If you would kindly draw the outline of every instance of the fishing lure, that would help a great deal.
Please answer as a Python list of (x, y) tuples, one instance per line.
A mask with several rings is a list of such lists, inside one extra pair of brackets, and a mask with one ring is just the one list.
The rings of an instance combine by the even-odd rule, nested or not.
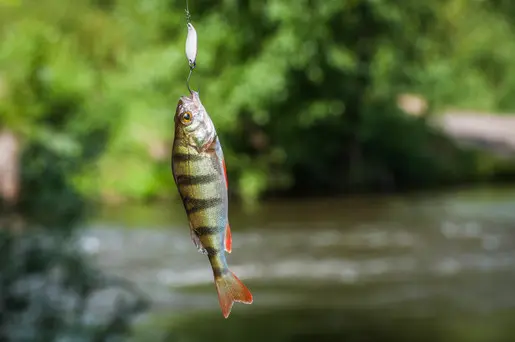
[(189, 82), (193, 71), (196, 66), (197, 50), (197, 34), (195, 29), (191, 22), (191, 16), (189, 11), (189, 7), (188, 0), (186, 0), (186, 11), (187, 31), (188, 29), (187, 36), (185, 46), (185, 52), (189, 67), (189, 73), (187, 79), (187, 87), (191, 94), (191, 90)]
[(190, 66), (190, 70), (194, 69), (196, 65), (197, 49), (197, 35), (196, 31), (194, 27), (191, 23), (187, 23), (187, 27), (188, 31), (187, 36), (185, 47), (185, 51), (189, 66)]
[(232, 246), (232, 240), (230, 227), (228, 219), (228, 181), (222, 148), (213, 123), (201, 102), (197, 92), (191, 91), (189, 97), (182, 96), (178, 103), (174, 119), (175, 125), (175, 133), (172, 151), (172, 172), (189, 221), (191, 238), (200, 252), (207, 255), (212, 268), (220, 305), (224, 317), (228, 318), (234, 302), (249, 304), (253, 303), (253, 296), (249, 290), (228, 267), (225, 252), (231, 252)]

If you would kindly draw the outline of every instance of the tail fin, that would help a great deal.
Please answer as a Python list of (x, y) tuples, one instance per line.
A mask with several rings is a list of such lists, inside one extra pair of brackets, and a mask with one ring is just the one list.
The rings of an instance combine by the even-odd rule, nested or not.
[(251, 304), (253, 301), (253, 297), (250, 291), (236, 275), (233, 272), (229, 271), (228, 272), (218, 277), (215, 277), (215, 284), (217, 289), (220, 306), (224, 317), (228, 318), (232, 308), (234, 302), (238, 302), (246, 304)]

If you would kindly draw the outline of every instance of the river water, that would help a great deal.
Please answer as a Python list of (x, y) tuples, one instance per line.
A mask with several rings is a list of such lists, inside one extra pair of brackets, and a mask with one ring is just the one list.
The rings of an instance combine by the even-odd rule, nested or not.
[(228, 320), (224, 320), (219, 309), (209, 264), (206, 257), (197, 252), (190, 239), (184, 211), (180, 203), (133, 207), (107, 208), (97, 217), (90, 221), (82, 239), (82, 246), (104, 269), (133, 281), (152, 301), (150, 312), (138, 321), (134, 341), (261, 341), (265, 339), (272, 341), (453, 341), (515, 342), (515, 186), (391, 196), (369, 196), (332, 199), (269, 201), (250, 211), (231, 203), (230, 216), (233, 238), (233, 251), (228, 257), (230, 267), (252, 290), (254, 297), (253, 305), (235, 304)]

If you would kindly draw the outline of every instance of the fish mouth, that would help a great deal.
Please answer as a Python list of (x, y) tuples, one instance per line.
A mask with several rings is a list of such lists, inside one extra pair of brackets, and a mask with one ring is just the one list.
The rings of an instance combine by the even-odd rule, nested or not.
[(181, 104), (190, 103), (200, 104), (200, 100), (198, 92), (191, 90), (189, 96), (184, 96), (184, 95), (180, 97), (180, 101), (183, 103)]
[(191, 97), (187, 96), (182, 96), (179, 98), (180, 104), (181, 105), (183, 105), (189, 102), (192, 102), (193, 99)]
[(196, 103), (200, 105), (201, 103), (199, 95), (199, 93), (193, 90), (190, 90), (190, 99), (194, 101)]

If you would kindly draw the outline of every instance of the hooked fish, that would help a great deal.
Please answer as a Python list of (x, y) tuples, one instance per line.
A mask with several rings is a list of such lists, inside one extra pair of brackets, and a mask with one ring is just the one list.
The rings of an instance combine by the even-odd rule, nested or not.
[(172, 152), (172, 172), (189, 221), (191, 238), (197, 249), (208, 257), (212, 268), (219, 301), (223, 315), (226, 319), (230, 314), (234, 301), (250, 305), (253, 301), (253, 297), (250, 291), (228, 267), (225, 252), (231, 253), (232, 247), (232, 240), (230, 227), (228, 219), (228, 180), (222, 148), (213, 123), (201, 102), (197, 92), (191, 91), (190, 97), (182, 96), (179, 100), (174, 118), (175, 124), (175, 134)]

